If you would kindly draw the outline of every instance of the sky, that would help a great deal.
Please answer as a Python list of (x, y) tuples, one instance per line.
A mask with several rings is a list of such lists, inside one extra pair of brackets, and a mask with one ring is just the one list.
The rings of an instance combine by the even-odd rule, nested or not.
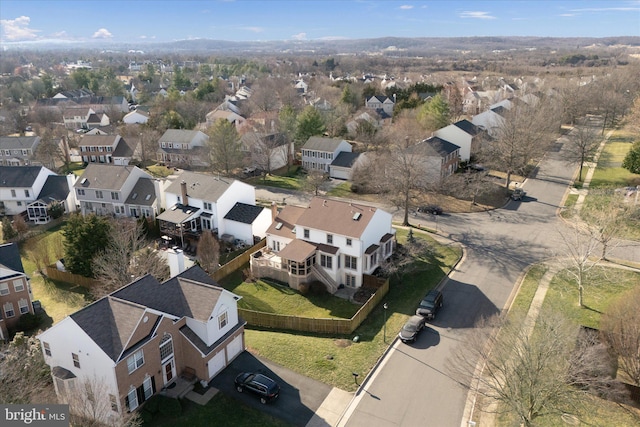
[(168, 1), (146, 0), (66, 0), (0, 0), (0, 43), (58, 41), (127, 43), (160, 42), (200, 38), (235, 41), (310, 40), (353, 39), (387, 37), (537, 36), (546, 37), (585, 37), (640, 36), (640, 0), (535, 0), (531, 1), (501, 0), (485, 1), (427, 0), (417, 1), (395, 0), (378, 1), (358, 0), (291, 0), (287, 1), (235, 0), (176, 0)]

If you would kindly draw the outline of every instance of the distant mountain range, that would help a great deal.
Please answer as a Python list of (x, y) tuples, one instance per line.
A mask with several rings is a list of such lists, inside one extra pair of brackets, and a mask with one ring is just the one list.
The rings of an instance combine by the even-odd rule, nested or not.
[(96, 49), (124, 52), (131, 50), (148, 53), (171, 52), (254, 54), (284, 53), (347, 54), (355, 54), (370, 53), (409, 56), (469, 50), (479, 52), (514, 50), (537, 50), (541, 49), (558, 50), (573, 50), (591, 46), (608, 47), (621, 46), (640, 47), (640, 36), (621, 36), (619, 37), (593, 38), (575, 37), (564, 38), (552, 37), (460, 37), (438, 38), (408, 38), (390, 37), (366, 39), (259, 41), (232, 41), (205, 39), (193, 39), (159, 43), (136, 43), (116, 44), (103, 41), (99, 42), (76, 42), (49, 40), (42, 40), (34, 42), (20, 42), (2, 43), (0, 47), (4, 50), (51, 50)]

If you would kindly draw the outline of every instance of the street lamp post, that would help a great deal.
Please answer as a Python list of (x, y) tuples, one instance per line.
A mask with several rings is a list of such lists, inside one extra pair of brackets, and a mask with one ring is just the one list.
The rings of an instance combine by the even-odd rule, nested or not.
[(383, 304), (384, 313), (384, 317), (383, 332), (383, 340), (386, 344), (386, 313), (388, 308), (388, 304), (386, 303)]

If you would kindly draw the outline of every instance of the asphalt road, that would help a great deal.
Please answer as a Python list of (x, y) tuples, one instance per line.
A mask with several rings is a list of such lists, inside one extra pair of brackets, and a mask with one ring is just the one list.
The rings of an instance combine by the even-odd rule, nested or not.
[[(362, 427), (467, 426), (468, 419), (464, 413), (468, 390), (448, 375), (447, 360), (473, 330), (474, 323), (481, 317), (497, 313), (507, 308), (516, 284), (529, 265), (563, 255), (563, 246), (558, 231), (567, 226), (557, 216), (576, 167), (561, 161), (563, 144), (559, 140), (524, 185), (527, 195), (522, 201), (511, 201), (503, 208), (483, 213), (463, 214), (447, 214), (437, 217), (427, 214), (419, 214), (410, 221), (438, 230), (439, 234), (465, 246), (465, 257), (443, 286), (444, 305), (437, 318), (420, 336), (415, 344), (409, 345), (396, 341), (381, 364), (361, 388), (339, 425), (350, 427)], [(310, 197), (293, 193), (257, 189), (257, 198), (304, 205)], [(610, 257), (640, 262), (640, 245), (628, 242), (610, 250)], [(402, 213), (391, 207), (386, 207), (398, 222), (402, 220)]]

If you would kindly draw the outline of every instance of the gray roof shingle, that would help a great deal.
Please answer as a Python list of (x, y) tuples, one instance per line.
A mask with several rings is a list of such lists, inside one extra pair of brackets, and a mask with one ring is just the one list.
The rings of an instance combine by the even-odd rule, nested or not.
[(360, 153), (356, 152), (340, 152), (336, 157), (331, 164), (331, 166), (350, 168), (353, 166), (360, 155)]
[(237, 202), (233, 207), (223, 218), (246, 224), (252, 224), (254, 221), (263, 210), (264, 208), (257, 206), (247, 204), (243, 203)]
[(43, 167), (41, 166), (0, 166), (0, 187), (9, 188), (31, 188)]

